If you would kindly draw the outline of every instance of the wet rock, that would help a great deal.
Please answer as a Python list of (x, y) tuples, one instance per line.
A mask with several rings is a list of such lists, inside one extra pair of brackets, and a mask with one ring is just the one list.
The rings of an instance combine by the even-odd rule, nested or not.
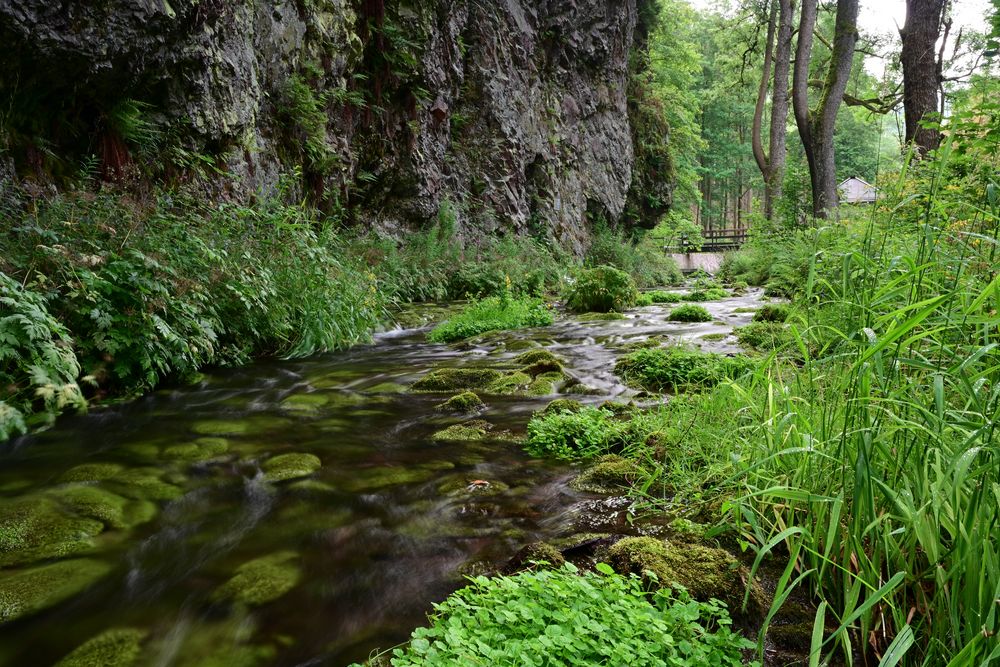
[(502, 572), (509, 575), (528, 569), (547, 568), (556, 569), (561, 567), (566, 562), (563, 555), (557, 548), (542, 542), (536, 542), (522, 547), (505, 565)]
[(478, 412), (485, 409), (486, 405), (475, 392), (467, 391), (456, 395), (446, 401), (435, 406), (435, 409), (442, 412), (451, 412), (463, 414), (470, 414)]
[(164, 448), (162, 455), (163, 459), (189, 462), (207, 460), (221, 455), (227, 452), (230, 446), (227, 439), (215, 437), (198, 438), (194, 442), (175, 445)]
[(473, 420), (461, 424), (457, 424), (437, 432), (431, 435), (431, 440), (440, 441), (476, 441), (485, 439), (493, 428), (492, 424), (483, 420)]
[(367, 393), (397, 394), (405, 392), (408, 388), (405, 385), (393, 382), (383, 382), (376, 385), (363, 389)]
[(33, 614), (56, 605), (80, 593), (110, 572), (111, 566), (102, 561), (91, 559), (70, 559), (30, 569), (12, 572), (0, 576), (0, 623), (4, 623)]
[(262, 466), (265, 480), (274, 483), (310, 476), (322, 466), (321, 460), (316, 455), (305, 453), (288, 453), (269, 458)]
[(94, 537), (103, 532), (104, 526), (100, 520), (72, 515), (66, 511), (53, 499), (43, 496), (28, 496), (0, 503), (0, 566), (22, 565), (44, 559), (63, 557), (88, 551), (94, 548)]
[(132, 468), (124, 471), (110, 479), (106, 483), (109, 489), (118, 494), (136, 500), (154, 500), (158, 501), (175, 499), (183, 495), (183, 490), (178, 486), (162, 479), (162, 471), (155, 468)]
[(751, 587), (747, 613), (751, 618), (769, 607), (766, 595), (758, 582), (749, 580), (749, 572), (728, 551), (698, 544), (674, 544), (650, 537), (634, 537), (621, 540), (609, 549), (611, 564), (622, 574), (633, 573), (661, 586), (678, 584), (686, 588), (695, 599), (706, 601), (714, 597), (726, 603), (734, 617), (741, 615), (740, 611), (747, 586)]
[(299, 554), (293, 551), (282, 551), (249, 561), (238, 567), (233, 577), (215, 591), (212, 598), (217, 601), (225, 601), (244, 604), (251, 606), (260, 606), (282, 597), (299, 583), (302, 573), (298, 564)]
[(586, 492), (605, 494), (621, 493), (629, 488), (644, 475), (644, 471), (637, 462), (614, 455), (608, 455), (600, 458), (572, 481), (569, 485), (574, 489)]
[(433, 371), (416, 382), (411, 386), (412, 390), (434, 392), (482, 389), (503, 378), (503, 373), (494, 369), (485, 368), (481, 369), (457, 368), (455, 369), (440, 369)]
[(498, 495), (506, 493), (509, 489), (509, 485), (497, 480), (486, 480), (465, 476), (457, 476), (439, 485), (437, 489), (439, 494), (453, 496), (474, 496), (485, 497)]
[(358, 468), (351, 471), (351, 476), (337, 482), (338, 487), (353, 493), (374, 491), (384, 488), (418, 483), (426, 481), (434, 476), (435, 471), (422, 467), (388, 466), (376, 467)]
[(558, 366), (557, 370), (561, 370), (561, 361), (557, 356), (545, 349), (533, 349), (519, 355), (514, 358), (513, 362), (518, 365), (523, 366), (530, 366), (534, 364), (546, 363)]
[(281, 401), (280, 406), (285, 411), (302, 414), (315, 414), (320, 412), (330, 404), (330, 395), (325, 393), (298, 393), (287, 397)]
[(246, 421), (213, 419), (197, 421), (191, 427), (192, 431), (200, 435), (213, 436), (240, 435), (249, 432), (250, 428), (250, 423)]
[(99, 481), (110, 478), (121, 472), (123, 466), (113, 463), (101, 463), (95, 462), (76, 466), (67, 471), (60, 477), (60, 481), (67, 482), (86, 482)]
[(148, 634), (147, 631), (130, 628), (117, 628), (106, 631), (87, 641), (57, 663), (54, 667), (132, 667), (136, 665), (142, 651), (142, 643)]
[(148, 500), (130, 500), (96, 486), (79, 484), (58, 489), (52, 492), (54, 497), (64, 506), (79, 516), (100, 521), (109, 529), (128, 529), (151, 520), (158, 514), (158, 507)]
[(515, 371), (503, 375), (492, 382), (485, 389), (486, 393), (501, 395), (514, 395), (526, 392), (534, 379), (529, 375), (519, 371)]

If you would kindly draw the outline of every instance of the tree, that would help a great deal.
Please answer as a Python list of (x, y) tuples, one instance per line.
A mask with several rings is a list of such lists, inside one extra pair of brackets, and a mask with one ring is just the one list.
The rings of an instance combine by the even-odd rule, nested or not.
[(809, 167), (813, 202), (813, 215), (824, 219), (837, 205), (837, 186), (835, 162), (834, 129), (838, 113), (850, 76), (858, 34), (857, 23), (859, 0), (838, 0), (832, 52), (817, 109), (810, 110), (808, 97), (810, 60), (817, 17), (817, 0), (803, 0), (800, 18), (794, 70), (792, 99), (796, 122)]
[[(781, 198), (786, 158), (786, 126), (789, 106), (788, 85), (794, 12), (792, 0), (773, 0), (770, 5), (764, 60), (752, 128), (752, 144), (754, 156), (763, 178), (765, 190), (764, 205), (764, 214), (767, 219), (773, 218), (774, 202)], [(764, 152), (761, 134), (763, 118), (771, 72), (772, 64), (774, 69), (769, 139), (770, 156)], [(773, 43), (777, 31), (777, 45)]]
[(947, 0), (906, 0), (906, 20), (900, 32), (902, 41), (901, 60), (903, 75), (903, 96), (905, 127), (905, 139), (916, 147), (919, 156), (937, 148), (941, 141), (940, 129), (926, 122), (937, 116), (939, 109), (939, 88), (941, 84), (941, 60), (936, 51), (936, 44), (940, 36)]

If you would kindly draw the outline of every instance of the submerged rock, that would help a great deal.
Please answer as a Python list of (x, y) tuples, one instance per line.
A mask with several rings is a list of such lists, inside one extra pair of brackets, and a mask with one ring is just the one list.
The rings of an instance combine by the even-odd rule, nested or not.
[(120, 495), (137, 500), (173, 500), (183, 495), (183, 490), (178, 486), (162, 479), (162, 471), (155, 468), (132, 468), (124, 471), (106, 482), (109, 488)]
[(82, 482), (99, 481), (110, 478), (121, 472), (123, 468), (120, 464), (95, 462), (78, 465), (68, 470), (60, 477), (60, 481), (67, 482)]
[(310, 476), (323, 466), (321, 461), (316, 455), (305, 453), (288, 453), (269, 458), (262, 466), (265, 479), (270, 482), (279, 482)]
[(458, 496), (492, 496), (505, 493), (509, 490), (509, 486), (503, 482), (496, 480), (488, 480), (478, 479), (467, 476), (457, 476), (439, 485), (437, 490), (441, 495)]
[(528, 569), (535, 569), (539, 568), (554, 569), (560, 568), (566, 561), (562, 553), (551, 545), (541, 542), (536, 542), (522, 547), (508, 562), (503, 569), (503, 574), (513, 574)]
[(298, 564), (299, 556), (296, 551), (282, 551), (249, 561), (238, 567), (234, 576), (216, 590), (212, 597), (217, 601), (226, 601), (255, 606), (259, 606), (277, 599), (287, 593), (299, 583), (302, 573)]
[(147, 631), (130, 628), (118, 628), (106, 631), (87, 641), (57, 663), (54, 667), (132, 667), (136, 665), (142, 650), (142, 643), (148, 634)]
[(194, 423), (191, 427), (192, 431), (200, 435), (213, 436), (240, 435), (248, 433), (252, 424), (246, 421), (214, 419), (206, 419)]
[(338, 482), (338, 487), (353, 493), (374, 491), (386, 487), (419, 483), (427, 480), (434, 476), (434, 470), (423, 467), (382, 466), (376, 467), (359, 468), (352, 470), (350, 477)]
[(56, 605), (78, 594), (106, 575), (111, 570), (111, 566), (105, 562), (93, 559), (71, 559), (30, 569), (17, 571), (4, 575), (0, 575), (0, 623), (5, 623), (38, 612)]
[(739, 615), (746, 589), (750, 586), (747, 614), (753, 616), (768, 607), (767, 597), (759, 583), (749, 579), (749, 571), (738, 562), (732, 554), (722, 549), (696, 544), (672, 544), (650, 537), (630, 537), (620, 541), (610, 548), (609, 555), (612, 564), (619, 573), (625, 574), (632, 573), (663, 586), (677, 584), (683, 586), (695, 599), (705, 601), (714, 598), (724, 601), (734, 616)]
[(330, 402), (330, 396), (325, 393), (298, 393), (287, 397), (281, 401), (280, 406), (282, 409), (289, 412), (310, 414), (321, 412)]
[(493, 428), (492, 424), (483, 420), (472, 420), (461, 424), (457, 424), (436, 432), (430, 436), (431, 440), (440, 441), (476, 441), (486, 439), (489, 433)]
[(54, 490), (53, 495), (60, 503), (77, 515), (102, 522), (107, 528), (118, 529), (126, 529), (150, 521), (157, 515), (158, 509), (155, 503), (145, 500), (128, 499), (99, 487), (90, 485), (78, 484)]
[(88, 551), (94, 548), (93, 538), (103, 531), (104, 525), (100, 520), (72, 515), (63, 510), (55, 500), (44, 496), (27, 496), (0, 504), (0, 566), (20, 565), (51, 558), (63, 557)]
[(464, 414), (469, 414), (477, 412), (485, 408), (486, 405), (477, 394), (471, 391), (467, 391), (456, 395), (446, 401), (435, 406), (435, 409), (442, 412), (454, 412)]
[(499, 371), (487, 368), (479, 369), (461, 368), (453, 369), (440, 369), (433, 371), (413, 384), (411, 388), (415, 391), (426, 391), (430, 392), (480, 389), (484, 388), (500, 379), (504, 375)]
[(214, 458), (227, 452), (229, 448), (229, 443), (227, 439), (216, 437), (205, 437), (197, 439), (193, 442), (170, 446), (165, 448), (162, 453), (162, 457), (169, 460), (188, 461), (199, 461)]

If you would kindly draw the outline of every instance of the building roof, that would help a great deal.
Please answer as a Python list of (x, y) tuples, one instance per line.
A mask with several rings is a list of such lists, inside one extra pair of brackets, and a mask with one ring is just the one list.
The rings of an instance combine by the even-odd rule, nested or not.
[(842, 203), (870, 203), (875, 201), (877, 196), (877, 188), (860, 177), (853, 176), (842, 181), (838, 186), (838, 190), (840, 197)]

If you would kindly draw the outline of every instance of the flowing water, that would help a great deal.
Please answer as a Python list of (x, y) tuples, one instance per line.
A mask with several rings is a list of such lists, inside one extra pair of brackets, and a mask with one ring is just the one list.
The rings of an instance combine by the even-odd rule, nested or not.
[[(434, 411), (448, 395), (408, 393), (410, 384), (434, 368), (501, 365), (528, 347), (540, 345), (564, 359), (566, 372), (594, 391), (581, 399), (593, 403), (632, 395), (612, 373), (622, 346), (654, 336), (683, 339), (713, 351), (736, 352), (734, 337), (715, 337), (749, 321), (760, 293), (704, 304), (717, 320), (703, 325), (665, 322), (668, 305), (637, 309), (618, 321), (593, 321), (562, 314), (552, 327), (484, 336), (473, 344), (446, 346), (425, 342), (426, 328), (402, 329), (380, 334), (372, 345), (300, 361), (274, 361), (213, 373), (196, 386), (162, 390), (143, 399), (81, 417), (67, 418), (45, 433), (8, 443), (0, 456), (0, 620), (0, 666), (51, 665), (89, 639), (111, 628), (134, 628), (145, 637), (140, 665), (344, 665), (404, 640), (432, 606), (463, 584), (463, 575), (496, 569), (526, 544), (580, 533), (596, 498), (569, 489), (574, 468), (530, 458), (512, 440), (438, 441), (431, 434), (467, 419)], [(535, 398), (487, 396), (488, 409), (476, 417), (494, 423), (494, 432), (522, 433), (531, 414), (557, 396)], [(261, 558), (276, 565), (278, 588), (233, 603), (231, 579), (261, 583), (241, 565)], [(323, 465), (309, 476), (309, 466), (281, 482), (264, 472), (268, 459), (286, 453), (314, 454)], [(45, 529), (60, 535), (56, 552), (42, 544), (26, 556), (2, 549), (34, 544)], [(80, 498), (80, 489), (99, 490), (119, 504), (114, 512)], [(61, 573), (23, 577), (51, 562), (66, 564)]]

